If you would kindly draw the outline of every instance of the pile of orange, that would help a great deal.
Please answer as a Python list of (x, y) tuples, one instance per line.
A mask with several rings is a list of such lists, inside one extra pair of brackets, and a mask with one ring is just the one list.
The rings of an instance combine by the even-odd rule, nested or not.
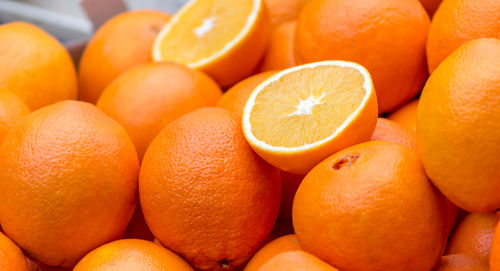
[(128, 11), (111, 18), (93, 34), (76, 66), (63, 44), (39, 27), (25, 22), (0, 24), (0, 271), (106, 271), (125, 270), (182, 271), (186, 270), (303, 271), (439, 271), (500, 270), (500, 228), (498, 224), (500, 200), (500, 0), (190, 0), (174, 14), (153, 10)]

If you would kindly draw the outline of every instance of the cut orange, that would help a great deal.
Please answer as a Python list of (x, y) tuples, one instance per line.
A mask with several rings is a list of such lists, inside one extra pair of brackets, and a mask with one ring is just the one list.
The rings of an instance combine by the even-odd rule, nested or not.
[(377, 100), (370, 73), (362, 66), (353, 62), (341, 61), (324, 61), (295, 67), (279, 72), (257, 86), (246, 103), (243, 115), (243, 129), (248, 142), (259, 155), (273, 165), (285, 171), (297, 174), (305, 174), (320, 161), (332, 154), (346, 147), (369, 140), (377, 121)]
[(255, 69), (266, 48), (269, 37), (270, 24), (268, 15), (262, 0), (191, 0), (175, 15), (159, 34), (154, 44), (152, 53), (154, 61), (172, 61), (187, 65), (191, 68), (202, 70), (211, 76), (223, 87), (229, 86), (250, 75)]

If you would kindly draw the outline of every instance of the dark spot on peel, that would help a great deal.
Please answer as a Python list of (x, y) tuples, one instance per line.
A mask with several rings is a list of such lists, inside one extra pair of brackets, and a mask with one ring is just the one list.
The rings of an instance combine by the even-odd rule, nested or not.
[(229, 267), (229, 263), (230, 265), (231, 260), (225, 259), (221, 259), (223, 260), (218, 261), (219, 266), (224, 269), (228, 269)]
[(343, 158), (339, 161), (335, 163), (332, 167), (333, 169), (338, 170), (345, 166), (350, 166), (356, 162), (359, 159), (360, 155), (356, 154), (349, 156)]

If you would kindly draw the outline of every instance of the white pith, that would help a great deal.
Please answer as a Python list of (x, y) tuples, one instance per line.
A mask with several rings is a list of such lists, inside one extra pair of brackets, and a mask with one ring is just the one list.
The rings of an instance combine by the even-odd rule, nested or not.
[[(270, 152), (281, 153), (294, 153), (303, 151), (317, 147), (328, 142), (334, 138), (346, 128), (365, 106), (373, 92), (371, 77), (368, 71), (362, 66), (354, 62), (342, 61), (322, 61), (298, 66), (284, 70), (272, 76), (257, 86), (250, 96), (244, 108), (242, 124), (243, 126), (243, 131), (247, 140), (260, 149)], [(285, 75), (300, 70), (318, 67), (320, 66), (332, 66), (349, 67), (355, 69), (360, 72), (364, 79), (363, 87), (366, 91), (362, 101), (360, 104), (331, 135), (321, 140), (312, 143), (294, 147), (273, 146), (256, 138), (252, 131), (250, 121), (250, 114), (255, 102), (255, 100), (259, 93), (268, 85), (273, 82), (278, 80)], [(314, 106), (313, 102), (309, 102), (308, 106)], [(316, 104), (318, 98), (314, 98)]]

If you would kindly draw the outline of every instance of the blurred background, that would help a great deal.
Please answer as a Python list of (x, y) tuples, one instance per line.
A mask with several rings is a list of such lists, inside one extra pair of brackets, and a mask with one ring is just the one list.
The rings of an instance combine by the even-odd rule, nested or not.
[(113, 16), (126, 10), (143, 9), (157, 9), (173, 13), (181, 7), (188, 0), (0, 0), (0, 24), (12, 21), (25, 21), (33, 23), (43, 28), (57, 38), (67, 47), (75, 61), (77, 62), (83, 48), (90, 37), (96, 28)]

